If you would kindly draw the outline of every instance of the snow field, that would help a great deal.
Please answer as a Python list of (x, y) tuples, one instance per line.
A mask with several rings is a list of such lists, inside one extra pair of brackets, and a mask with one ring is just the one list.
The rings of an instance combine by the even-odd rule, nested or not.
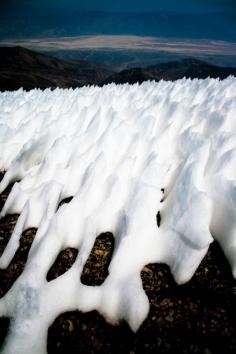
[[(225, 80), (181, 80), (173, 82), (146, 82), (141, 85), (109, 85), (102, 88), (89, 87), (73, 90), (18, 91), (0, 93), (0, 169), (7, 171), (0, 185), (0, 194), (11, 182), (15, 183), (0, 215), (16, 213), (20, 215), (9, 242), (0, 260), (0, 268), (7, 268), (19, 246), (19, 242), (22, 232), (30, 227), (38, 228), (24, 271), (0, 302), (0, 316), (11, 317), (10, 329), (2, 354), (46, 354), (47, 329), (59, 314), (76, 309), (86, 312), (96, 309), (114, 324), (126, 319), (133, 331), (137, 330), (148, 314), (149, 308), (148, 299), (142, 287), (140, 272), (147, 263), (161, 262), (168, 264), (177, 283), (184, 283), (191, 278), (214, 239), (219, 242), (236, 276), (236, 78), (230, 77)], [(103, 284), (95, 287), (83, 285), (80, 280), (81, 273), (97, 236), (106, 231), (112, 232), (115, 239), (115, 247), (109, 269), (109, 274)], [(79, 250), (75, 263), (66, 273), (48, 283), (46, 277), (59, 252), (68, 247), (73, 247)], [(71, 196), (73, 200), (56, 210), (60, 201)], [(156, 219), (158, 211), (161, 218), (159, 228)]]

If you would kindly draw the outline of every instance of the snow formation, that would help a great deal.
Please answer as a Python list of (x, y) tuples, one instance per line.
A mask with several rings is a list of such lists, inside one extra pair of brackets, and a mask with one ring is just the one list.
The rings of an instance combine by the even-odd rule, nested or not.
[[(232, 273), (236, 276), (236, 78), (230, 77), (223, 81), (210, 79), (193, 81), (184, 79), (174, 82), (147, 82), (140, 85), (109, 85), (102, 88), (90, 87), (73, 90), (44, 90), (5, 92), (0, 94), (0, 169), (7, 171), (0, 185), (0, 193), (12, 182), (17, 180), (1, 212), (1, 217), (11, 213), (21, 214), (10, 240), (0, 260), (0, 268), (7, 268), (19, 246), (19, 240), (23, 231), (30, 227), (38, 228), (24, 271), (0, 302), (0, 316), (11, 317), (11, 326), (2, 354), (46, 354), (47, 329), (60, 313), (77, 309), (84, 312), (96, 309), (113, 323), (125, 319), (135, 332), (147, 316), (149, 309), (148, 299), (142, 287), (140, 273), (145, 264), (152, 262), (164, 262), (169, 266), (176, 281), (180, 284), (190, 279), (207, 251), (214, 237), (220, 244), (232, 267)], [(95, 287), (83, 285), (80, 280), (81, 273), (97, 236), (106, 231), (112, 232), (115, 239), (115, 248), (109, 268), (109, 274), (103, 284)], [(49, 283), (45, 278), (60, 251), (68, 247), (76, 247), (79, 251), (75, 264), (64, 274)], [(72, 201), (57, 210), (59, 202), (68, 196), (73, 196)], [(161, 224), (157, 228), (156, 215), (160, 210)]]

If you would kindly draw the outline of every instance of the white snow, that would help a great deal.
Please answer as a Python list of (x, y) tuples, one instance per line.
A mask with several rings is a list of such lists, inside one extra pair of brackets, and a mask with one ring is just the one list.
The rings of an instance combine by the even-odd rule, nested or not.
[[(24, 271), (0, 302), (0, 316), (11, 317), (11, 326), (2, 354), (46, 354), (47, 329), (56, 317), (63, 312), (77, 309), (84, 312), (96, 309), (114, 324), (124, 318), (135, 332), (147, 316), (149, 309), (148, 299), (142, 287), (140, 273), (145, 264), (152, 262), (164, 262), (169, 266), (176, 281), (180, 284), (190, 279), (206, 253), (211, 242), (215, 239), (219, 242), (231, 265), (234, 278), (236, 274), (236, 78), (230, 77), (225, 80), (181, 80), (174, 82), (147, 82), (140, 85), (109, 85), (102, 88), (90, 87), (73, 90), (44, 90), (5, 92), (0, 94), (0, 169), (7, 171), (0, 185), (0, 193), (12, 182), (17, 180), (1, 212), (1, 217), (10, 213), (20, 213), (19, 218), (10, 240), (0, 260), (0, 268), (7, 268), (19, 246), (19, 240), (23, 231), (30, 227), (38, 228)], [(80, 280), (81, 273), (97, 236), (106, 231), (112, 232), (115, 239), (115, 248), (109, 268), (109, 274), (103, 284), (95, 287), (83, 285)], [(48, 282), (45, 277), (60, 251), (68, 247), (76, 247), (79, 251), (76, 261), (68, 271), (56, 279)], [(72, 201), (57, 210), (58, 202), (72, 195)], [(161, 225), (157, 228), (156, 215), (159, 210), (161, 215)]]

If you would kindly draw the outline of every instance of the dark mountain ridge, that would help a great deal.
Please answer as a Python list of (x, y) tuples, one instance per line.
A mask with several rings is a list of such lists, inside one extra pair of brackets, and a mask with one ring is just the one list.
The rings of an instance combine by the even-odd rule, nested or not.
[(97, 84), (106, 79), (112, 72), (102, 66), (83, 60), (78, 60), (70, 59), (66, 60), (41, 54), (18, 46), (14, 47), (0, 47), (0, 90), (13, 90), (22, 87), (28, 90), (37, 87), (43, 89), (49, 87), (55, 88), (56, 87), (78, 87), (88, 85)]
[(26, 90), (37, 88), (45, 89), (49, 87), (54, 88), (58, 87), (65, 88), (71, 87), (73, 88), (88, 85), (101, 85), (114, 82), (118, 84), (127, 83), (133, 84), (137, 82), (142, 83), (143, 81), (152, 80), (158, 81), (162, 79), (167, 80), (176, 80), (184, 77), (189, 78), (205, 78), (210, 77), (223, 79), (230, 75), (236, 76), (236, 68), (230, 67), (222, 67), (207, 63), (198, 59), (190, 58), (156, 64), (143, 69), (139, 67), (135, 68), (127, 69), (117, 73), (104, 67), (85, 60), (62, 59), (42, 54), (18, 46), (16, 47), (0, 47), (0, 91), (20, 89), (18, 88), (22, 87)]
[(127, 69), (120, 72), (114, 74), (106, 79), (103, 83), (106, 84), (114, 82), (118, 84), (139, 82), (140, 83), (147, 80), (153, 80), (158, 81), (162, 79), (171, 81), (180, 79), (184, 77), (194, 79), (194, 78), (203, 79), (207, 78), (207, 77), (223, 79), (231, 75), (236, 76), (236, 68), (230, 67), (222, 67), (207, 63), (201, 60), (196, 59), (192, 58), (187, 58), (185, 59), (177, 60), (150, 66), (145, 69), (137, 68)]

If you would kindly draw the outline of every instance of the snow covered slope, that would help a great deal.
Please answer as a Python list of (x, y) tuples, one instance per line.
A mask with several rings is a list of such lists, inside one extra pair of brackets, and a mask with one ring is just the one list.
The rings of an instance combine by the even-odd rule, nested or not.
[[(210, 243), (215, 239), (219, 242), (231, 265), (233, 274), (236, 278), (236, 78), (230, 77), (223, 81), (210, 79), (193, 81), (184, 79), (174, 82), (147, 82), (141, 85), (109, 85), (102, 88), (94, 87), (71, 90), (34, 90), (27, 93), (21, 90), (12, 93), (6, 92), (0, 94), (0, 169), (7, 171), (0, 185), (0, 193), (13, 181), (20, 180), (13, 188), (1, 212), (2, 217), (9, 213), (20, 213), (19, 218), (10, 240), (0, 260), (0, 268), (7, 268), (19, 246), (19, 240), (23, 230), (32, 227), (38, 228), (24, 271), (0, 302), (0, 316), (9, 316), (12, 324), (2, 353), (9, 354), (46, 354), (47, 328), (61, 312), (77, 309), (85, 312), (96, 309), (114, 324), (124, 318), (135, 332), (148, 314), (149, 306), (148, 299), (142, 287), (140, 273), (144, 265), (151, 262), (163, 262), (169, 265), (175, 280), (180, 284), (190, 279), (207, 251)], [(83, 285), (80, 280), (81, 273), (97, 236), (106, 231), (112, 232), (115, 239), (115, 248), (109, 268), (109, 274), (103, 284), (95, 287)], [(64, 274), (51, 282), (46, 281), (47, 273), (60, 251), (68, 247), (76, 247), (79, 251), (75, 264)], [(59, 202), (68, 196), (73, 196), (72, 201), (57, 210)], [(157, 226), (156, 217), (158, 210), (161, 217), (160, 227)]]

